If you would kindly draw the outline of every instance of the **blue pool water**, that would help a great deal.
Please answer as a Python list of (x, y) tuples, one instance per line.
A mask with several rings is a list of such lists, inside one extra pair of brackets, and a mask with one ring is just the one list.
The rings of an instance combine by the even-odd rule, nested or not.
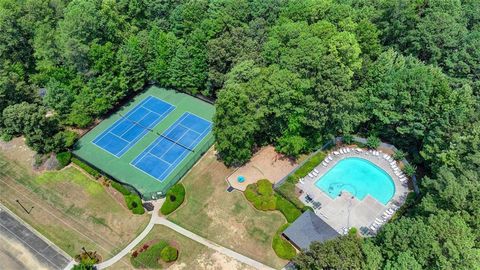
[(395, 187), (392, 179), (385, 171), (369, 161), (361, 158), (347, 158), (340, 161), (319, 179), (316, 181), (315, 185), (330, 196), (332, 198), (337, 197), (341, 191), (347, 191), (353, 195), (359, 200), (363, 200), (366, 195), (369, 194), (374, 198), (385, 205), (393, 196), (395, 191)]

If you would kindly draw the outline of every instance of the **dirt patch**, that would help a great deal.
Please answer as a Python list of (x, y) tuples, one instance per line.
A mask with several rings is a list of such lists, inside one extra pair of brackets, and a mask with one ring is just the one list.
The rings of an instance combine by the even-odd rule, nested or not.
[(216, 252), (207, 256), (207, 255), (200, 256), (197, 260), (197, 262), (202, 269), (216, 269), (220, 270), (227, 269), (253, 269), (255, 268), (245, 266), (237, 261), (230, 258), (218, 252)]
[[(294, 169), (298, 165), (296, 161), (282, 154), (276, 153), (274, 146), (266, 146), (259, 150), (251, 159), (248, 163), (234, 171), (227, 179), (231, 186), (239, 190), (244, 191), (249, 183), (254, 183), (261, 179), (267, 179), (274, 183), (278, 182)], [(238, 176), (243, 176), (246, 180), (242, 183), (238, 182)]]
[(9, 159), (14, 161), (26, 167), (32, 168), (35, 160), (35, 152), (28, 147), (25, 143), (25, 138), (21, 137), (11, 139), (13, 140), (6, 142), (0, 140), (0, 149), (5, 156)]

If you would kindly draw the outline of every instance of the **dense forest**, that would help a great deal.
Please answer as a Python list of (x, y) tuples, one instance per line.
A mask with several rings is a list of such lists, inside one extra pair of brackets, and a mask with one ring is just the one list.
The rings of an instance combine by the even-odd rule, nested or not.
[(248, 161), (257, 145), (273, 144), (281, 152), (294, 156), (316, 149), (334, 136), (359, 134), (378, 137), (401, 148), (421, 171), (421, 195), (411, 203), (402, 217), (386, 225), (375, 238), (363, 239), (348, 236), (323, 244), (315, 244), (296, 258), (295, 262), (300, 269), (480, 269), (480, 0), (220, 0), (214, 1), (142, 0), (0, 0), (0, 129), (3, 140), (24, 134), (28, 146), (41, 153), (61, 151), (72, 146), (76, 137), (71, 128), (83, 128), (112, 110), (126, 98), (151, 83), (192, 94), (201, 94), (215, 101), (216, 111), (214, 132), (219, 155), (228, 166)]

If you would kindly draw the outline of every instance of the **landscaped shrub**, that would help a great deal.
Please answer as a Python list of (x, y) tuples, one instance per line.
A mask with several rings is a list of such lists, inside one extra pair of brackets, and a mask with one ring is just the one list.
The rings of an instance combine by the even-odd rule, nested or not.
[(132, 195), (128, 195), (124, 196), (128, 209), (132, 211), (134, 214), (138, 214), (139, 215), (144, 214), (145, 211), (143, 207), (141, 199), (138, 195), (134, 194), (130, 194)]
[(66, 166), (70, 163), (72, 156), (73, 155), (69, 152), (61, 152), (56, 155), (56, 159), (57, 159), (61, 167), (62, 168)]
[(93, 176), (94, 178), (98, 179), (101, 175), (99, 172), (83, 162), (78, 159), (74, 157), (72, 157), (71, 160), (72, 162), (81, 168), (89, 174)]
[(161, 241), (157, 243), (152, 245), (145, 250), (143, 248), (141, 252), (137, 252), (136, 256), (131, 256), (130, 259), (132, 265), (136, 268), (161, 268), (161, 265), (159, 263), (160, 256), (163, 249), (168, 246), (168, 243), (164, 241)]
[(131, 194), (130, 189), (129, 191), (126, 187), (119, 183), (114, 181), (112, 181), (111, 184), (111, 186), (121, 193), (121, 194), (125, 195), (129, 195)]
[(398, 161), (399, 160), (403, 160), (406, 156), (405, 152), (402, 151), (402, 150), (399, 150), (395, 151), (395, 152), (393, 156), (394, 159)]
[(403, 171), (407, 176), (411, 177), (415, 174), (416, 170), (416, 167), (415, 166), (410, 164), (406, 164), (403, 169)]
[(276, 200), (276, 209), (280, 211), (285, 217), (289, 223), (291, 223), (297, 219), (301, 214), (302, 212), (293, 204), (289, 201), (282, 197), (282, 196), (275, 194)]
[(3, 133), (2, 135), (1, 133), (0, 139), (5, 142), (8, 142), (12, 140), (13, 138), (13, 136), (12, 135), (7, 133)]
[(161, 252), (161, 259), (165, 262), (170, 262), (175, 261), (178, 257), (178, 250), (175, 248), (170, 246), (166, 246)]
[(268, 180), (266, 179), (262, 179), (257, 182), (257, 192), (261, 195), (265, 196), (269, 196), (273, 195), (274, 191), (273, 192), (273, 187), (272, 183)]
[(183, 185), (179, 183), (170, 188), (166, 195), (166, 199), (161, 208), (160, 211), (163, 215), (167, 215), (171, 213), (177, 209), (183, 202), (185, 197), (185, 189)]
[(306, 162), (293, 174), (292, 175), (294, 178), (296, 182), (295, 183), (297, 182), (299, 178), (301, 178), (305, 177), (309, 173), (324, 160), (326, 156), (325, 152), (320, 151), (314, 155)]
[(373, 135), (372, 135), (367, 138), (367, 147), (371, 149), (375, 149), (379, 147), (381, 142), (379, 138)]
[(352, 144), (353, 142), (353, 136), (350, 134), (347, 134), (343, 135), (343, 143), (348, 144)]
[(296, 255), (296, 251), (292, 244), (286, 240), (281, 236), (282, 232), (290, 225), (288, 224), (283, 224), (278, 230), (274, 236), (272, 242), (272, 247), (275, 252), (277, 256), (283, 259), (289, 260), (293, 259)]
[(271, 210), (275, 210), (276, 206), (276, 199), (274, 195), (273, 186), (270, 181), (266, 180), (267, 179), (263, 179), (255, 183), (248, 185), (246, 191), (244, 192), (246, 199), (253, 204), (256, 209), (266, 211)]

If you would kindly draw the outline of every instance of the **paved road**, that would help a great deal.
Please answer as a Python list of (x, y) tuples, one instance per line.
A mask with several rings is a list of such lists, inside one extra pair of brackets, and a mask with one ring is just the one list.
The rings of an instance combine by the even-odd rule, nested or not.
[(64, 269), (68, 267), (72, 259), (52, 243), (46, 239), (3, 206), (0, 205), (0, 269)]
[(125, 248), (116, 255), (110, 259), (97, 265), (97, 269), (103, 269), (111, 266), (125, 256), (130, 253), (131, 250), (142, 241), (151, 230), (155, 224), (163, 225), (189, 238), (214, 250), (258, 269), (262, 269), (274, 270), (270, 267), (234, 251), (219, 245), (211, 241), (193, 233), (168, 220), (163, 217), (158, 216), (158, 212), (164, 200), (154, 202), (154, 210), (150, 214), (152, 215), (149, 223), (142, 233), (136, 238)]

